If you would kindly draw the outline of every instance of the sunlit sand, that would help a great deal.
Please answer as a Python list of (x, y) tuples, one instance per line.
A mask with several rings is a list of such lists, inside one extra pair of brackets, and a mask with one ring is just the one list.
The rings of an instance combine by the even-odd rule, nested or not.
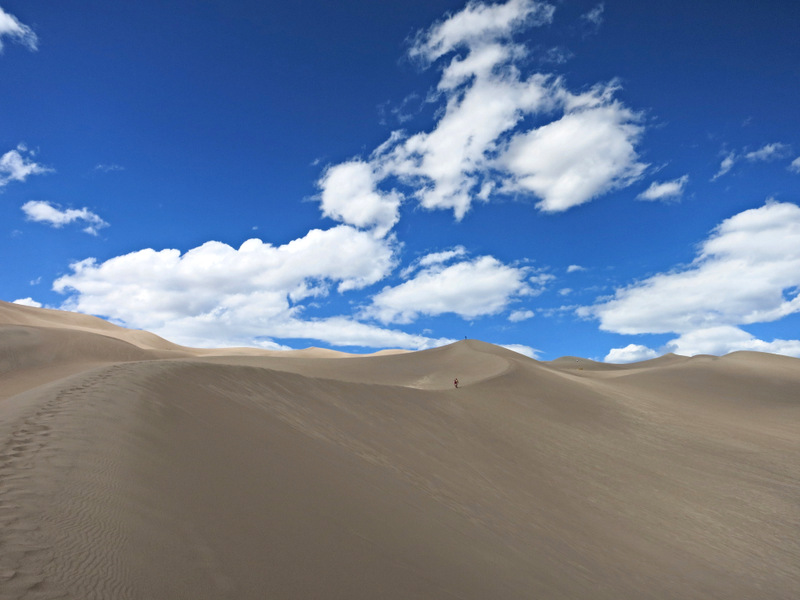
[(541, 363), (491, 344), (469, 340), (433, 350), (357, 356), (316, 349), (284, 353), (242, 349), (217, 351), (182, 348), (145, 332), (129, 331), (88, 316), (0, 303), (0, 598), (188, 598), (541, 599), (800, 598), (800, 359), (753, 353), (688, 358), (672, 355), (633, 365), (609, 365), (573, 358)]

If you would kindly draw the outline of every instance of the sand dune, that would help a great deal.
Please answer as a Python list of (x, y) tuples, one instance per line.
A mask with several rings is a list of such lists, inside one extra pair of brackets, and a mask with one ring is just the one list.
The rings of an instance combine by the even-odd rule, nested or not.
[(545, 363), (473, 339), (428, 351), (357, 356), (308, 350), (286, 354), (243, 350), (210, 351), (182, 348), (145, 332), (132, 332), (90, 317), (0, 303), (0, 598), (151, 599), (283, 598), (584, 599), (800, 598), (800, 360), (766, 354), (738, 353), (719, 358), (669, 356), (632, 365), (606, 365), (569, 357)]

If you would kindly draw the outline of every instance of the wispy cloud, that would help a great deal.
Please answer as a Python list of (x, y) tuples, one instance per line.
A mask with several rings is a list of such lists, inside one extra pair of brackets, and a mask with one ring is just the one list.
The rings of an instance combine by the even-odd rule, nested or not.
[(789, 167), (790, 170), (796, 173), (800, 173), (800, 157), (796, 157), (792, 162)]
[(517, 310), (511, 312), (508, 317), (508, 320), (512, 322), (519, 322), (533, 318), (535, 315), (534, 311), (530, 310)]
[(595, 33), (599, 29), (603, 22), (603, 16), (605, 8), (604, 2), (603, 4), (602, 2), (580, 17)]
[(28, 220), (47, 224), (58, 229), (72, 223), (81, 221), (87, 224), (83, 231), (92, 235), (97, 235), (98, 230), (108, 226), (104, 220), (87, 208), (63, 210), (48, 201), (28, 201), (21, 208)]
[(711, 181), (714, 181), (726, 174), (731, 170), (737, 159), (737, 155), (733, 152), (729, 152), (723, 159), (717, 172), (711, 179)]
[(107, 173), (110, 172), (124, 171), (125, 167), (115, 164), (97, 164), (93, 170), (95, 171)]
[(772, 143), (766, 145), (759, 149), (745, 154), (744, 158), (751, 162), (763, 162), (775, 160), (783, 158), (787, 156), (790, 148), (787, 144), (781, 143)]
[(19, 144), (16, 149), (11, 150), (0, 156), (0, 189), (12, 181), (23, 181), (30, 175), (47, 173), (53, 170), (36, 163), (33, 159), (35, 153), (29, 150), (24, 144)]
[(541, 57), (539, 57), (539, 61), (544, 64), (553, 64), (560, 65), (566, 63), (575, 56), (569, 49), (561, 47), (553, 47), (543, 53)]
[(724, 157), (717, 173), (712, 177), (711, 182), (726, 174), (732, 169), (735, 164), (741, 160), (745, 160), (752, 163), (757, 162), (768, 162), (782, 159), (787, 157), (791, 151), (791, 147), (787, 144), (779, 142), (766, 144), (757, 150), (747, 152), (743, 150), (741, 153), (731, 152)]
[(685, 187), (689, 179), (688, 174), (677, 179), (665, 182), (652, 182), (650, 186), (643, 192), (637, 196), (638, 199), (650, 201), (667, 201), (678, 200), (683, 195)]
[(473, 48), (508, 39), (512, 33), (524, 26), (544, 25), (551, 22), (555, 9), (554, 5), (533, 0), (509, 0), (502, 4), (488, 4), (481, 2), (470, 2), (465, 9), (418, 33), (409, 51), (409, 56), (428, 62), (432, 62), (460, 47)]
[(465, 257), (467, 253), (466, 247), (461, 246), (457, 246), (451, 249), (427, 254), (415, 260), (401, 272), (401, 277), (406, 278), (419, 268), (445, 264), (455, 259)]
[(3, 38), (5, 37), (10, 39), (25, 46), (31, 50), (36, 50), (38, 46), (38, 38), (31, 28), (23, 24), (13, 15), (7, 13), (0, 7), (0, 53), (3, 49)]

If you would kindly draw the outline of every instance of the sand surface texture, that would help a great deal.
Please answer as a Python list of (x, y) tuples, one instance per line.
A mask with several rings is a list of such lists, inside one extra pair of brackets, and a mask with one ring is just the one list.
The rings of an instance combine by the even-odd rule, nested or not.
[(318, 350), (278, 353), (242, 350), (202, 351), (179, 347), (144, 332), (127, 331), (91, 317), (0, 303), (0, 598), (5, 599), (570, 599), (800, 599), (800, 359), (740, 352), (722, 358), (669, 356), (624, 367), (571, 358), (545, 363), (472, 340), (428, 351), (359, 357)]

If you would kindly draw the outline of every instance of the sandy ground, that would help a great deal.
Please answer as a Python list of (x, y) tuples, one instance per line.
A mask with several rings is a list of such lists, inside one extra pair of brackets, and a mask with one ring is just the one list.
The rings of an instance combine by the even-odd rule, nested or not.
[(736, 353), (721, 358), (668, 356), (634, 365), (612, 366), (570, 357), (545, 364), (473, 339), (435, 350), (356, 357), (314, 349), (289, 353), (193, 350), (176, 346), (147, 333), (124, 330), (92, 317), (0, 303), (0, 599), (153, 599), (524, 599), (795, 599), (800, 597), (800, 360), (757, 353)]

